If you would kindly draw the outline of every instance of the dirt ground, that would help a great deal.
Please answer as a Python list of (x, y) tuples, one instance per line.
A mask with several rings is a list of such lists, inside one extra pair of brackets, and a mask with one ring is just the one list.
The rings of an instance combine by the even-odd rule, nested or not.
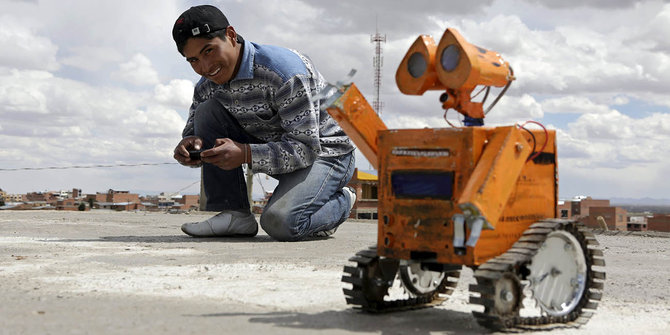
[[(439, 307), (406, 312), (376, 315), (357, 312), (346, 305), (342, 291), (342, 267), (355, 252), (376, 243), (376, 223), (364, 221), (347, 221), (332, 238), (292, 243), (275, 242), (262, 232), (255, 238), (233, 239), (195, 239), (182, 234), (178, 227), (184, 222), (201, 220), (209, 216), (205, 213), (188, 215), (183, 214), (111, 212), (0, 211), (0, 334), (352, 334), (471, 334), (488, 333), (474, 321), (468, 301), (467, 285), (473, 282), (472, 271), (466, 269), (452, 298)], [(588, 324), (578, 329), (560, 329), (549, 332), (555, 334), (670, 334), (670, 238), (635, 235), (599, 235), (598, 239), (605, 253), (607, 278), (603, 301)]]

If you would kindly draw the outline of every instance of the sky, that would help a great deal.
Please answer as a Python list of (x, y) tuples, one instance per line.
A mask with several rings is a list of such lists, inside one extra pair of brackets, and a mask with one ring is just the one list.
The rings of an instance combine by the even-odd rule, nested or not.
[[(670, 198), (670, 65), (670, 1), (653, 0), (545, 0), (425, 1), (383, 0), (351, 1), (302, 0), (208, 1), (221, 9), (239, 34), (249, 41), (293, 48), (309, 56), (329, 82), (343, 80), (352, 67), (358, 71), (353, 80), (370, 102), (373, 98), (373, 46), (369, 37), (377, 30), (388, 39), (383, 45), (382, 118), (389, 128), (447, 127), (436, 90), (421, 96), (402, 95), (395, 85), (395, 70), (413, 41), (421, 34), (429, 34), (438, 42), (446, 28), (456, 28), (469, 42), (500, 53), (512, 66), (517, 79), (486, 119), (487, 125), (509, 125), (533, 119), (557, 131), (560, 198), (587, 195), (599, 198)], [(146, 194), (171, 193), (198, 194), (200, 170), (173, 164), (172, 152), (181, 137), (197, 76), (177, 50), (171, 37), (172, 25), (182, 11), (204, 2), (172, 0), (0, 0), (0, 165), (0, 188), (11, 194), (79, 188), (85, 193), (105, 192), (110, 189)], [(261, 175), (254, 182), (254, 195), (273, 188), (273, 180)], [(364, 171), (371, 167), (360, 153), (356, 165)], [(84, 166), (92, 168), (31, 170), (35, 168)], [(460, 122), (452, 110), (447, 115), (451, 122)]]

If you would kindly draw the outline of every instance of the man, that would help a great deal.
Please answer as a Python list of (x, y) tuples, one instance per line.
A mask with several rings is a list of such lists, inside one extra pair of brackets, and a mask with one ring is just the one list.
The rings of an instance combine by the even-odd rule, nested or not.
[[(215, 216), (202, 222), (184, 224), (181, 230), (192, 236), (256, 236), (258, 225), (248, 203), (242, 165), (247, 163), (254, 173), (266, 173), (280, 181), (260, 218), (261, 227), (273, 238), (283, 241), (295, 241), (311, 236), (329, 236), (348, 217), (355, 200), (355, 193), (345, 186), (352, 177), (355, 164), (352, 144), (339, 126), (325, 111), (321, 111), (318, 95), (325, 85), (325, 81), (309, 59), (295, 51), (274, 46), (260, 45), (244, 40), (229, 23), (223, 13), (214, 6), (204, 5), (190, 8), (177, 18), (173, 28), (173, 36), (179, 51), (202, 78), (197, 84), (187, 123), (182, 134), (183, 138), (174, 150), (174, 158), (182, 164), (190, 167), (203, 166), (203, 178), (208, 210), (221, 212)], [(200, 159), (189, 159), (189, 151), (203, 149)]]

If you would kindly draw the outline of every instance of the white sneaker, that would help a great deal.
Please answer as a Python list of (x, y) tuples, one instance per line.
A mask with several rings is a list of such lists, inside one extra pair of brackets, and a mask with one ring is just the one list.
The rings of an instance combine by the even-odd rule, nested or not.
[(181, 226), (181, 230), (188, 235), (196, 237), (215, 237), (219, 236), (242, 237), (252, 237), (256, 235), (258, 231), (258, 224), (253, 213), (243, 213), (230, 210), (224, 211), (204, 221), (195, 223), (186, 223)]
[[(342, 189), (345, 196), (347, 196), (350, 202), (349, 205), (349, 210), (351, 211), (356, 200), (356, 193), (354, 189), (350, 187), (345, 187)], [(312, 236), (317, 237), (327, 237), (332, 235), (337, 231), (337, 227), (334, 228), (329, 230), (326, 230), (313, 233)]]
[(344, 194), (347, 195), (350, 201), (350, 203), (349, 210), (351, 211), (357, 199), (356, 192), (352, 187), (344, 187), (343, 190)]

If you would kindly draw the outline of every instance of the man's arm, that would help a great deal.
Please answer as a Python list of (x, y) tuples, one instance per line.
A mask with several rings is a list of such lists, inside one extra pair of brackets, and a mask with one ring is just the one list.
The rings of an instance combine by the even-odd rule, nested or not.
[(287, 173), (310, 166), (321, 151), (319, 136), (319, 116), (317, 103), (313, 103), (312, 98), (316, 91), (316, 84), (312, 76), (296, 75), (285, 82), (276, 92), (274, 97), (284, 133), (279, 141), (262, 144), (251, 144), (251, 155), (253, 171), (265, 173), (270, 175)]

